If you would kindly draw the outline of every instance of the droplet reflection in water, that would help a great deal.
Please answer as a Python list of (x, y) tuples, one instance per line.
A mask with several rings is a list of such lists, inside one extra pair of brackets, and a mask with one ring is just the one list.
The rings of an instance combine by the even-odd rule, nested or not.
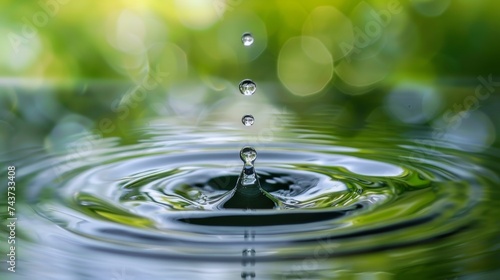
[[(176, 259), (182, 259), (178, 270), (187, 271), (188, 276), (168, 275), (168, 279), (202, 279), (204, 270), (189, 270), (199, 263), (215, 266), (225, 272), (229, 266), (233, 276), (242, 272), (256, 274), (256, 278), (273, 279), (293, 270), (287, 279), (328, 279), (335, 271), (352, 268), (352, 260), (362, 262), (362, 271), (386, 271), (394, 273), (415, 268), (415, 280), (423, 265), (432, 265), (446, 259), (446, 267), (433, 270), (450, 276), (464, 267), (462, 275), (473, 273), (465, 264), (476, 259), (494, 270), (499, 250), (483, 244), (498, 244), (498, 230), (488, 225), (495, 224), (495, 216), (487, 211), (500, 199), (498, 188), (498, 150), (482, 157), (479, 163), (474, 153), (466, 153), (448, 146), (436, 146), (431, 154), (426, 154), (426, 161), (400, 161), (419, 148), (412, 139), (399, 138), (369, 129), (357, 140), (338, 138), (303, 138), (303, 128), (297, 134), (275, 135), (275, 141), (257, 150), (239, 146), (247, 134), (238, 129), (222, 127), (197, 129), (182, 127), (162, 120), (140, 130), (143, 140), (139, 143), (121, 146), (110, 139), (98, 139), (92, 142), (95, 149), (86, 157), (67, 162), (64, 157), (33, 157), (33, 164), (24, 164), (25, 176), (20, 177), (20, 184), (30, 186), (27, 201), (35, 211), (28, 211), (22, 218), (29, 219), (30, 225), (19, 224), (39, 245), (23, 240), (25, 252), (29, 252), (27, 246), (38, 245), (37, 252), (49, 252), (51, 257), (76, 256), (93, 253), (92, 261), (81, 264), (82, 274), (99, 262), (105, 270), (109, 260), (119, 256), (134, 256), (123, 259), (124, 265), (132, 267), (138, 256), (146, 259), (150, 269), (164, 275), (165, 264), (177, 265)], [(318, 276), (316, 270), (294, 271), (293, 265), (301, 266), (306, 259), (316, 260), (325, 273)], [(213, 144), (205, 140), (215, 135), (222, 141)], [(45, 264), (47, 255), (37, 254), (34, 258)], [(373, 254), (378, 254), (385, 261), (373, 263)], [(320, 249), (321, 259), (315, 259), (315, 247)], [(55, 236), (50, 239), (35, 239), (45, 234)], [(25, 267), (35, 272), (40, 266)], [(227, 274), (216, 279), (232, 279)], [(239, 169), (226, 168), (237, 164)], [(149, 279), (166, 279), (157, 277), (145, 277)], [(220, 262), (213, 262), (214, 254)], [(60, 279), (73, 279), (73, 275)]]
[(241, 39), (244, 46), (250, 46), (254, 43), (254, 39), (252, 35), (252, 34), (247, 32), (243, 34)]
[(246, 80), (241, 81), (239, 85), (239, 89), (242, 94), (248, 96), (252, 95), (255, 93), (256, 89), (256, 85), (253, 81), (249, 79), (244, 79)]
[(253, 125), (255, 120), (253, 116), (251, 115), (244, 115), (242, 119), (242, 123), (246, 126), (251, 126)]

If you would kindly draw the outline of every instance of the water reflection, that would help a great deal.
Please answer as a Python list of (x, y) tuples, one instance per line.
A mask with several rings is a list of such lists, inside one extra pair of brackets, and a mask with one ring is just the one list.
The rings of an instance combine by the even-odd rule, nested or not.
[(256, 249), (252, 248), (252, 244), (255, 240), (255, 232), (251, 230), (246, 230), (244, 233), (244, 239), (248, 244), (247, 248), (242, 249), (242, 267), (241, 278), (246, 280), (247, 279), (254, 279), (256, 276), (255, 266), (256, 262)]
[[(25, 157), (20, 169), (21, 184), (31, 187), (25, 191), (27, 203), (20, 212), (20, 229), (23, 233), (20, 248), (29, 269), (23, 270), (26, 276), (41, 269), (46, 276), (57, 270), (60, 276), (47, 276), (47, 279), (64, 279), (80, 274), (82, 279), (108, 279), (121, 275), (154, 279), (173, 277), (177, 279), (210, 278), (277, 279), (311, 279), (328, 277), (390, 277), (404, 273), (421, 275), (420, 265), (436, 266), (425, 275), (431, 278), (438, 272), (448, 275), (466, 275), (475, 272), (463, 264), (475, 261), (471, 255), (478, 256), (485, 270), (495, 269), (492, 261), (498, 254), (496, 228), (491, 226), (497, 217), (486, 212), (500, 196), (494, 186), (498, 184), (497, 152), (493, 150), (489, 155), (463, 153), (442, 141), (417, 162), (410, 157), (419, 144), (413, 140), (382, 132), (376, 126), (353, 138), (325, 133), (320, 126), (308, 127), (306, 122), (288, 120), (288, 129), (275, 134), (273, 144), (260, 145), (257, 173), (261, 188), (277, 200), (278, 209), (246, 209), (251, 207), (238, 207), (223, 210), (216, 208), (237, 184), (241, 169), (238, 152), (246, 136), (246, 131), (230, 128), (205, 126), (197, 130), (162, 119), (138, 127), (136, 143), (122, 145), (117, 138), (84, 138), (92, 143), (80, 151), (80, 157), (31, 151), (29, 160)], [(54, 267), (42, 269), (48, 256), (65, 259)]]

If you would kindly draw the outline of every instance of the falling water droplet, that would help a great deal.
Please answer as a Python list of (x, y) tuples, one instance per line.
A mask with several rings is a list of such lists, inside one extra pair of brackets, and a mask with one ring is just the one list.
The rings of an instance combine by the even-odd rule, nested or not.
[(241, 39), (244, 46), (251, 46), (253, 44), (254, 40), (254, 39), (251, 33), (245, 33), (243, 34)]
[(251, 147), (247, 146), (243, 148), (242, 148), (240, 152), (240, 157), (243, 162), (247, 165), (249, 165), (253, 166), (253, 164), (255, 161), (257, 157), (257, 153), (255, 149)]
[(256, 90), (256, 85), (253, 81), (249, 79), (244, 79), (239, 85), (240, 92), (244, 95), (248, 96), (254, 94)]
[(242, 123), (246, 126), (251, 126), (253, 125), (255, 120), (253, 116), (251, 115), (244, 115), (242, 119)]

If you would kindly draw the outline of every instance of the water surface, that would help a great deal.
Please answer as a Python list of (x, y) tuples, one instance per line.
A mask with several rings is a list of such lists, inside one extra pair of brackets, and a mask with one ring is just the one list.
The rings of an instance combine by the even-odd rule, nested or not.
[[(26, 201), (19, 212), (19, 271), (13, 279), (23, 279), (29, 275), (38, 275), (41, 279), (386, 279), (430, 277), (434, 279), (481, 279), (497, 272), (499, 234), (495, 213), (498, 208), (498, 151), (492, 148), (480, 153), (463, 152), (452, 143), (434, 140), (424, 148), (420, 143), (430, 135), (429, 131), (414, 126), (407, 136), (397, 127), (389, 129), (371, 123), (358, 133), (341, 128), (330, 129), (322, 121), (312, 125), (286, 115), (287, 126), (273, 130), (272, 139), (255, 136), (241, 128), (223, 124), (191, 126), (167, 119), (156, 119), (137, 125), (132, 133), (136, 140), (124, 144), (120, 138), (97, 138), (81, 135), (72, 140), (79, 144), (64, 152), (48, 153), (42, 149), (25, 150), (8, 156), (17, 163)], [(276, 202), (275, 207), (264, 209), (220, 208), (220, 203), (235, 186), (243, 165), (238, 152), (245, 145), (255, 146), (259, 154), (254, 166), (261, 186)]]

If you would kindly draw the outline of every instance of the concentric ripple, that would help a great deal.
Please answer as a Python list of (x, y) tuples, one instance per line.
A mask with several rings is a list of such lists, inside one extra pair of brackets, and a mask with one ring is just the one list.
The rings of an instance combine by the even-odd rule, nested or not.
[[(303, 141), (299, 144), (278, 140), (259, 149), (259, 157), (255, 165), (262, 188), (280, 202), (279, 209), (257, 210), (219, 209), (215, 206), (234, 188), (241, 166), (238, 153), (242, 145), (241, 136), (233, 132), (217, 138), (206, 132), (191, 133), (183, 141), (172, 136), (152, 133), (142, 142), (126, 146), (116, 146), (109, 139), (94, 143), (92, 154), (70, 162), (62, 157), (48, 159), (32, 166), (33, 177), (30, 201), (37, 213), (58, 225), (73, 235), (82, 237), (97, 249), (134, 252), (140, 247), (145, 256), (232, 261), (242, 253), (234, 247), (247, 246), (249, 240), (258, 260), (273, 260), (308, 257), (319, 240), (325, 240), (331, 256), (342, 256), (372, 252), (424, 243), (454, 235), (474, 227), (478, 213), (485, 210), (477, 205), (485, 198), (485, 189), (498, 181), (494, 174), (463, 155), (443, 149), (419, 161), (409, 161), (407, 156), (415, 149), (409, 141), (390, 146), (390, 150), (377, 150), (372, 144), (365, 148), (359, 143), (349, 146), (341, 141)], [(48, 163), (54, 168), (43, 170)]]

